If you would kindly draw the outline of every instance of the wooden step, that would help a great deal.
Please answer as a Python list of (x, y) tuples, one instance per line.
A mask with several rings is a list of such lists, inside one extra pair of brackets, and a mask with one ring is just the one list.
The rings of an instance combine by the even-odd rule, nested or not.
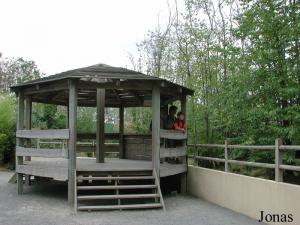
[(139, 198), (143, 199), (148, 198), (156, 198), (160, 197), (159, 194), (123, 194), (119, 195), (118, 194), (114, 195), (92, 195), (78, 196), (77, 199), (80, 200), (86, 200), (103, 199), (135, 199)]
[(158, 203), (152, 203), (150, 204), (141, 204), (123, 205), (112, 205), (94, 206), (78, 206), (78, 210), (106, 210), (123, 209), (136, 209), (155, 208), (159, 208), (163, 207), (162, 204)]
[(147, 180), (154, 179), (154, 177), (152, 176), (134, 176), (118, 177), (92, 177), (94, 176), (90, 177), (84, 176), (85, 177), (79, 176), (77, 178), (78, 181), (89, 180)]
[(77, 186), (77, 190), (106, 190), (113, 189), (111, 190), (120, 189), (144, 189), (157, 188), (157, 185), (108, 185), (104, 186)]

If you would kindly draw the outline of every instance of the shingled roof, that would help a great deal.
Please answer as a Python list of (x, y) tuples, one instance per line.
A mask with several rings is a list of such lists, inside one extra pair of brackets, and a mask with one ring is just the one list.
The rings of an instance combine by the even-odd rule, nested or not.
[[(160, 82), (164, 91), (164, 98), (170, 98), (176, 96), (180, 93), (184, 95), (192, 95), (194, 91), (185, 87), (171, 82), (165, 79), (147, 75), (139, 72), (124, 68), (111, 66), (104, 64), (97, 64), (91, 66), (70, 70), (53, 75), (45, 77), (19, 84), (12, 86), (11, 89), (16, 92), (22, 90), (28, 93), (31, 93), (33, 100), (39, 102), (47, 102), (55, 104), (65, 104), (62, 102), (66, 102), (67, 92), (66, 88), (61, 95), (53, 93), (51, 96), (51, 93), (59, 89), (55, 85), (66, 85), (68, 80), (75, 79), (80, 82), (78, 87), (82, 90), (78, 94), (87, 96), (87, 93), (81, 93), (84, 89), (101, 85), (110, 85), (109, 87), (105, 86), (108, 94), (112, 92), (112, 95), (119, 95), (123, 98), (126, 99), (124, 87), (118, 85), (114, 86), (117, 82), (133, 86), (136, 85), (140, 86), (140, 90), (135, 92), (135, 98), (140, 100), (146, 98), (148, 94), (146, 86), (149, 84)], [(93, 97), (93, 93), (90, 93), (90, 97), (84, 102), (82, 99), (82, 104), (79, 99), (79, 104), (86, 105), (88, 101), (90, 102), (94, 101)], [(126, 96), (130, 99), (133, 92)], [(55, 88), (51, 89), (51, 84)], [(143, 91), (143, 87), (145, 87), (145, 91)], [(170, 92), (172, 93), (166, 93), (166, 91)], [(48, 97), (52, 97), (52, 100)]]

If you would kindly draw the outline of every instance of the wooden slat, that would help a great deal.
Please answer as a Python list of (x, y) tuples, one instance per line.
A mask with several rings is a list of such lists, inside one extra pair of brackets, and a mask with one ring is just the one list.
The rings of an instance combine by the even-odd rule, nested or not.
[[(77, 152), (91, 152), (91, 153), (96, 151), (96, 146), (80, 144), (77, 144)], [(105, 152), (108, 152), (119, 153), (119, 149), (120, 145), (118, 144), (105, 144), (104, 148)]]
[(296, 151), (300, 150), (300, 145), (282, 145), (278, 148), (281, 150), (289, 150)]
[(52, 129), (48, 130), (17, 130), (16, 135), (17, 138), (32, 138), (51, 139), (69, 139), (69, 129)]
[(185, 147), (169, 148), (160, 148), (160, 158), (171, 157), (178, 157), (185, 156), (186, 154), (186, 147), (184, 146)]
[(104, 190), (127, 189), (144, 189), (155, 188), (158, 186), (154, 185), (122, 185), (116, 186), (109, 185), (105, 186), (79, 186), (78, 185), (77, 190)]
[(185, 133), (179, 131), (173, 130), (167, 130), (161, 129), (160, 132), (160, 137), (162, 138), (171, 139), (178, 140), (182, 140), (187, 139), (187, 135), (186, 131)]
[(123, 209), (133, 209), (150, 208), (161, 208), (162, 206), (162, 204), (158, 203), (153, 203), (151, 204), (140, 204), (122, 205), (114, 205), (96, 206), (78, 206), (78, 210), (106, 210)]
[(80, 200), (87, 200), (104, 199), (135, 199), (139, 198), (141, 199), (150, 198), (154, 198), (159, 197), (159, 194), (121, 194), (117, 195), (90, 195), (78, 196), (77, 199)]
[(16, 156), (28, 156), (37, 157), (56, 158), (66, 158), (67, 156), (67, 150), (65, 149), (56, 149), (38, 148), (28, 148), (16, 146)]
[(211, 157), (197, 156), (195, 156), (195, 159), (205, 160), (219, 162), (225, 162), (225, 159)]
[(233, 149), (242, 149), (257, 150), (274, 150), (275, 148), (275, 146), (273, 145), (228, 145), (228, 148)]
[(103, 177), (88, 177), (78, 176), (77, 180), (79, 181), (86, 180), (147, 180), (154, 179), (154, 177), (152, 176), (136, 176), (120, 177), (107, 177), (109, 176)]
[(279, 168), (281, 169), (295, 171), (300, 171), (300, 166), (285, 165), (280, 165)]
[(228, 160), (228, 163), (236, 164), (240, 165), (249, 166), (255, 167), (270, 168), (274, 169), (275, 167), (275, 165), (274, 164), (264, 163), (250, 162), (244, 161), (232, 160)]
[[(77, 139), (79, 140), (83, 140), (88, 139), (88, 140), (92, 139), (96, 139), (96, 133), (78, 133), (77, 135)], [(119, 133), (105, 133), (105, 139), (108, 140), (118, 140), (120, 135)]]

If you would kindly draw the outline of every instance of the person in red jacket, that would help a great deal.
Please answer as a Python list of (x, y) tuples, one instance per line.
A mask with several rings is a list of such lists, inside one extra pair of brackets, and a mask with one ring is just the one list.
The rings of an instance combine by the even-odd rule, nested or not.
[(177, 118), (173, 126), (173, 129), (178, 130), (184, 132), (186, 131), (186, 124), (184, 118), (184, 114), (183, 112), (179, 112), (177, 115)]

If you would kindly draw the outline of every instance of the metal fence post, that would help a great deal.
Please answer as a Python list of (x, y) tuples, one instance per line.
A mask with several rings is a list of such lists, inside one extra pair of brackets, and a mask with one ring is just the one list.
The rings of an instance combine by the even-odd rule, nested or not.
[(225, 172), (229, 172), (228, 161), (228, 141), (226, 138), (225, 142), (225, 146), (224, 150), (225, 152), (224, 151), (225, 161)]
[(275, 141), (275, 181), (278, 182), (282, 182), (283, 180), (283, 172), (280, 168), (280, 166), (282, 163), (282, 155), (280, 151), (280, 147), (282, 144), (282, 140), (279, 138), (278, 137)]

